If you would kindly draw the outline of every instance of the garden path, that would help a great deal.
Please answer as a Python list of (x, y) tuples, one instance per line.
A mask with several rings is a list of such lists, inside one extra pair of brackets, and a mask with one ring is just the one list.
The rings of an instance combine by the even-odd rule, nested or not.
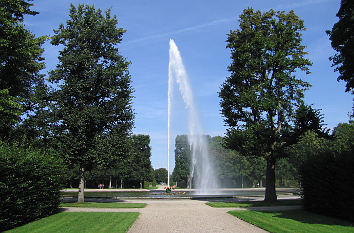
[(267, 232), (226, 213), (231, 209), (215, 208), (205, 205), (205, 201), (193, 200), (142, 200), (140, 201), (149, 204), (144, 208), (139, 210), (140, 216), (127, 233), (155, 233), (159, 232), (166, 233), (181, 233), (185, 232), (190, 233), (235, 233), (239, 232), (246, 233)]

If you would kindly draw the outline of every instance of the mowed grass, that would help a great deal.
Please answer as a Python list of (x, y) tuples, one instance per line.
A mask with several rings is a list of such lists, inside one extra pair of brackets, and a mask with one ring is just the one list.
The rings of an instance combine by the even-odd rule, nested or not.
[(290, 211), (264, 212), (256, 211), (229, 211), (230, 214), (236, 217), (261, 228), (270, 232), (277, 233), (319, 233), (317, 232), (326, 233), (345, 233), (354, 232), (354, 226), (352, 222), (342, 220), (316, 214), (302, 210), (292, 210)]
[(276, 202), (268, 203), (270, 202), (258, 201), (230, 202), (207, 202), (206, 204), (212, 207), (219, 208), (241, 208), (254, 207), (273, 206), (279, 206), (298, 205), (302, 205), (302, 203), (301, 199), (295, 199), (293, 200), (279, 200)]
[(60, 204), (60, 207), (73, 207), (92, 208), (143, 208), (147, 205), (144, 203), (130, 203), (112, 202), (107, 203), (93, 202), (85, 202), (83, 203), (64, 203)]
[(134, 212), (128, 213), (114, 212), (116, 213), (108, 212), (84, 212), (62, 212), (30, 223), (20, 227), (8, 231), (6, 232), (13, 233), (49, 233), (53, 232), (70, 233), (75, 233), (80, 232), (87, 233), (91, 232), (98, 233), (104, 233), (108, 232), (113, 233), (123, 233), (127, 231), (137, 218), (139, 214)]

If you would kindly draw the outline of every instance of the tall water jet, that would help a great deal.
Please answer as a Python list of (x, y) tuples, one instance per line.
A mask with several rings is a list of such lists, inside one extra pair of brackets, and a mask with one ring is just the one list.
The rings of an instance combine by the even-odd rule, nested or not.
[[(188, 127), (189, 129), (188, 140), (191, 150), (191, 170), (190, 179), (194, 186), (197, 190), (197, 194), (211, 194), (216, 192), (218, 185), (213, 167), (208, 152), (208, 142), (201, 126), (199, 116), (196, 110), (192, 90), (189, 83), (187, 74), (179, 51), (174, 41), (170, 39), (169, 59), (168, 102), (168, 177), (170, 173), (169, 169), (170, 155), (170, 138), (171, 108), (172, 102), (173, 80), (176, 80), (183, 100), (188, 112)], [(169, 184), (169, 176), (168, 178), (168, 186)]]

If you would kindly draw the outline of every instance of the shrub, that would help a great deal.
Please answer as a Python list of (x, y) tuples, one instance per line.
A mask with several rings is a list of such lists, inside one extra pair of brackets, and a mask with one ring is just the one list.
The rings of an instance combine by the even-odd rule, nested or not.
[(354, 175), (353, 171), (354, 165), (354, 161), (353, 150), (339, 153), (325, 152), (317, 156), (312, 157), (305, 161), (301, 169), (301, 182), (304, 201), (304, 208), (307, 210), (318, 213), (342, 218), (354, 221), (354, 202), (352, 201), (354, 196)]
[(60, 190), (64, 181), (63, 176), (65, 169), (64, 162), (54, 156), (55, 153), (47, 153), (32, 149), (25, 149), (19, 146), (13, 145), (9, 145), (0, 141), (0, 232), (29, 222), (42, 217), (47, 216), (56, 212), (60, 203)]

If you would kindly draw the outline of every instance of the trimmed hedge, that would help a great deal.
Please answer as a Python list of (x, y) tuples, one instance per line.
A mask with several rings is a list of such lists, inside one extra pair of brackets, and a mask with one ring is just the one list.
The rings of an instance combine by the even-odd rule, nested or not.
[(304, 208), (307, 210), (325, 215), (337, 217), (354, 221), (354, 171), (354, 156), (353, 152), (343, 152), (339, 154), (331, 152), (327, 152), (311, 158), (305, 161), (301, 169), (301, 181), (304, 204)]
[(29, 222), (42, 217), (47, 216), (56, 212), (60, 203), (60, 191), (63, 187), (63, 174), (65, 170), (65, 165), (61, 160), (47, 153), (31, 149), (25, 149), (15, 145), (9, 145), (0, 141), (0, 232)]

